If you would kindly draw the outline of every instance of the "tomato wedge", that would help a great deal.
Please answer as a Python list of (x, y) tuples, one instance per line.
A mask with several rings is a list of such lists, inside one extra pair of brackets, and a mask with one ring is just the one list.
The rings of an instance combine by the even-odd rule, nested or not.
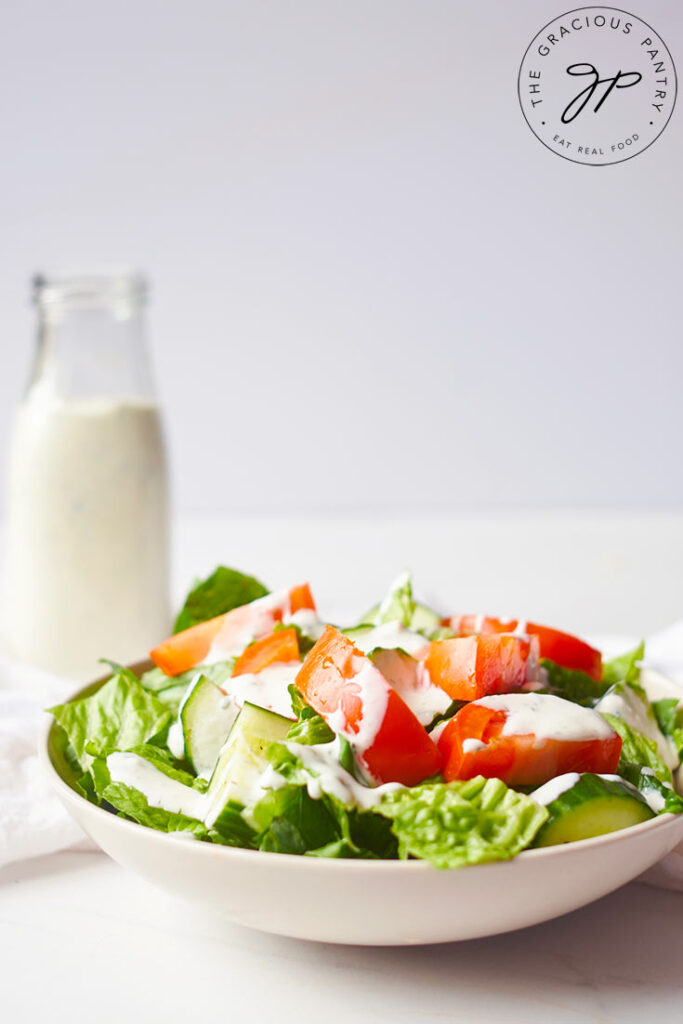
[(537, 661), (538, 642), (534, 639), (524, 640), (513, 636), (492, 634), (467, 636), (431, 642), (425, 661), (425, 667), (432, 682), (446, 691), (452, 699), (470, 701), (495, 693), (505, 693), (521, 688), (530, 676)]
[(298, 633), (294, 627), (280, 629), (268, 636), (251, 644), (236, 661), (233, 670), (232, 677), (244, 674), (255, 674), (272, 664), (299, 661)]
[(558, 775), (573, 772), (616, 773), (623, 741), (597, 712), (554, 696), (533, 693), (484, 698), (466, 705), (457, 712), (439, 737), (439, 748), (444, 758), (443, 774), (447, 781), (472, 778), (479, 775), (499, 778), (510, 785), (538, 785)]
[(422, 725), (374, 664), (334, 627), (326, 626), (320, 638), (308, 654), (298, 675), (295, 684), (307, 702), (322, 716), (332, 729), (342, 735), (350, 742), (359, 761), (377, 782), (399, 782), (405, 785), (414, 785), (439, 771), (441, 762), (439, 751)]
[(520, 620), (506, 620), (480, 615), (457, 615), (443, 620), (443, 624), (448, 626), (459, 635), (515, 633), (539, 637), (540, 657), (549, 659), (564, 667), (585, 672), (598, 682), (602, 677), (602, 657), (600, 651), (574, 636), (552, 628)]
[(178, 675), (201, 663), (207, 656), (212, 648), (220, 655), (226, 658), (239, 656), (252, 641), (268, 636), (276, 625), (303, 608), (315, 611), (315, 604), (307, 583), (265, 596), (170, 637), (151, 651), (150, 655), (155, 664), (170, 676)]

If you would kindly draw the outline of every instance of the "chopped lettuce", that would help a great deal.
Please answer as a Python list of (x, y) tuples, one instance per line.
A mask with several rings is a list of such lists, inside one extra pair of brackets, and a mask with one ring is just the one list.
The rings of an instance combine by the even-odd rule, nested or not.
[(548, 659), (542, 659), (541, 664), (547, 675), (547, 683), (542, 692), (552, 694), (586, 707), (593, 707), (596, 701), (600, 699), (609, 688), (610, 684), (602, 681), (597, 681), (583, 671), (565, 668)]
[(427, 606), (416, 602), (413, 596), (411, 574), (404, 571), (394, 582), (382, 602), (371, 609), (361, 618), (359, 625), (379, 625), (391, 622), (400, 622), (405, 628), (422, 634), (431, 639), (442, 639), (454, 635), (452, 630), (440, 626), (440, 616)]
[(196, 776), (182, 767), (180, 762), (170, 754), (167, 750), (151, 744), (143, 744), (129, 748), (125, 752), (137, 755), (145, 760), (164, 775), (173, 780), (201, 792), (205, 792), (208, 785), (208, 780)]
[(678, 754), (679, 762), (683, 759), (683, 707), (677, 698), (663, 698), (652, 702), (651, 706), (661, 732), (665, 736), (672, 740)]
[(116, 750), (129, 750), (158, 736), (169, 726), (172, 716), (170, 710), (152, 694), (143, 688), (132, 672), (124, 670), (118, 672), (96, 692), (90, 696), (66, 703), (49, 709), (67, 736), (72, 751), (82, 769), (87, 770), (95, 757), (103, 757)]
[(225, 845), (237, 847), (255, 849), (257, 844), (254, 831), (242, 815), (243, 808), (241, 804), (231, 799), (224, 807), (217, 819), (213, 822), (209, 837), (212, 841)]
[(340, 829), (327, 799), (314, 800), (309, 795), (305, 785), (290, 784), (268, 792), (254, 807), (253, 818), (259, 830), (258, 844), (260, 849), (279, 853), (302, 854), (337, 841), (341, 838)]
[[(134, 787), (118, 782), (112, 782), (105, 757), (94, 759), (91, 768), (91, 775), (96, 793), (100, 801), (113, 808), (121, 815), (142, 825), (166, 832), (187, 832), (199, 838), (208, 838), (208, 830), (202, 821), (187, 816), (150, 805), (145, 795)], [(189, 785), (197, 781), (186, 773), (177, 771), (163, 758), (154, 762), (156, 767), (176, 780)], [(149, 747), (141, 746), (132, 751), (151, 760)]]
[(415, 611), (415, 601), (413, 597), (411, 577), (409, 573), (402, 573), (394, 582), (388, 593), (377, 610), (376, 615), (372, 621), (376, 624), (398, 621), (406, 628), (410, 628)]
[(529, 845), (548, 816), (548, 812), (529, 797), (511, 790), (500, 780), (477, 777), (463, 782), (425, 784), (386, 795), (377, 807), (379, 813), (391, 818), (393, 830), (399, 842), (399, 856), (404, 859), (411, 856), (426, 860), (439, 868), (450, 868), (511, 858)]
[(350, 808), (334, 797), (327, 794), (312, 798), (305, 784), (289, 783), (285, 786), (268, 792), (256, 805), (252, 815), (260, 830), (257, 840), (259, 850), (332, 858), (351, 858), (389, 859), (397, 857), (397, 842), (392, 833), (390, 822), (373, 812)]
[(645, 694), (639, 684), (640, 672), (639, 664), (644, 655), (644, 646), (642, 642), (638, 647), (618, 657), (603, 663), (602, 679), (597, 681), (583, 671), (566, 668), (548, 659), (542, 659), (541, 664), (547, 675), (547, 686), (542, 690), (586, 707), (593, 707), (616, 683), (625, 683), (635, 690), (642, 699), (646, 699)]
[(175, 717), (178, 713), (180, 706), (188, 688), (195, 680), (201, 667), (201, 673), (217, 686), (221, 686), (225, 681), (232, 676), (235, 660), (231, 659), (208, 665), (198, 666), (177, 676), (167, 676), (159, 667), (149, 670), (140, 676), (140, 684), (146, 689), (155, 695), (160, 702), (167, 706)]
[[(312, 797), (309, 784), (316, 774), (304, 767), (297, 755), (284, 743), (275, 742), (268, 745), (266, 755), (275, 771), (286, 780), (286, 785), (267, 793), (254, 807), (252, 816), (260, 830), (259, 848), (279, 852), (299, 852), (314, 856), (345, 858), (365, 857), (396, 858), (397, 844), (389, 822), (376, 814), (375, 809), (364, 810), (319, 789)], [(349, 785), (353, 788), (357, 781), (348, 767), (340, 762), (342, 776), (347, 772)], [(343, 761), (343, 746), (340, 750)]]
[(603, 662), (603, 682), (607, 683), (606, 688), (621, 682), (628, 684), (645, 698), (644, 692), (640, 686), (640, 665), (645, 653), (645, 644), (642, 640), (637, 647), (616, 658)]
[(622, 739), (622, 749), (617, 774), (627, 777), (623, 772), (629, 764), (649, 769), (659, 781), (672, 786), (672, 776), (671, 771), (664, 763), (659, 756), (655, 741), (647, 737), (616, 715), (602, 712), (603, 717)]
[(267, 595), (269, 591), (257, 579), (221, 565), (206, 579), (195, 584), (187, 597), (174, 625), (174, 633), (177, 633)]
[[(204, 796), (209, 785), (167, 750), (168, 729), (199, 669), (219, 687), (233, 674), (233, 659), (170, 677), (157, 667), (138, 677), (130, 670), (110, 661), (113, 676), (92, 695), (52, 708), (58, 727), (55, 738), (64, 777), (87, 799), (144, 826), (220, 844), (258, 850), (330, 858), (424, 859), (440, 869), (507, 859), (530, 846), (549, 813), (525, 793), (510, 789), (501, 780), (479, 778), (445, 784), (439, 775), (413, 787), (389, 786), (375, 789), (356, 762), (351, 744), (333, 731), (292, 685), (289, 689), (295, 722), (273, 734), (286, 734), (286, 742), (269, 743), (255, 770), (254, 787), (239, 792), (247, 807), (231, 798), (213, 821), (216, 805)], [(683, 706), (669, 698), (650, 703), (640, 685), (643, 645), (605, 664), (601, 682), (546, 660), (547, 691), (587, 707), (595, 707), (609, 693), (615, 696), (603, 716), (623, 739), (619, 774), (638, 788), (656, 811), (683, 813), (683, 799), (673, 791), (670, 765), (683, 756)], [(258, 580), (221, 566), (210, 577), (194, 586), (175, 624), (176, 633), (266, 595), (267, 590)], [(412, 631), (432, 640), (453, 634), (436, 612), (414, 600), (410, 576), (406, 572), (396, 580), (384, 600), (360, 620), (367, 631), (391, 622), (390, 631)], [(314, 641), (297, 626), (301, 653), (305, 654)], [(429, 726), (450, 717), (461, 705), (455, 702)], [(129, 755), (146, 760), (150, 767), (130, 760)], [(112, 775), (132, 781), (135, 785), (113, 781)]]
[(294, 685), (290, 684), (288, 688), (291, 699), (293, 713), (297, 718), (297, 722), (293, 724), (287, 735), (288, 740), (307, 745), (324, 744), (333, 740), (335, 734), (320, 715), (306, 702)]
[(657, 813), (683, 813), (683, 800), (668, 783), (662, 781), (656, 777), (651, 768), (632, 763), (620, 762), (618, 771), (620, 776), (633, 785), (641, 792), (653, 810)]
[(111, 782), (104, 790), (102, 796), (104, 801), (124, 816), (142, 825), (166, 832), (178, 832), (189, 833), (198, 838), (208, 838), (208, 830), (202, 821), (160, 808), (150, 806), (144, 794), (134, 788), (118, 782)]

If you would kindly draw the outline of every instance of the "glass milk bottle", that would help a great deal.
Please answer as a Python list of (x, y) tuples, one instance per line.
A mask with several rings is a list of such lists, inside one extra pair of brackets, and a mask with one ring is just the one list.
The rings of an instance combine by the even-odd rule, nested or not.
[(21, 659), (78, 680), (103, 673), (97, 659), (105, 657), (121, 662), (139, 659), (169, 631), (168, 576), (168, 498), (166, 458), (159, 409), (154, 396), (146, 342), (144, 316), (147, 284), (140, 274), (38, 276), (33, 283), (38, 317), (37, 349), (28, 388), (16, 415), (10, 449), (5, 592), (5, 630), (9, 651)]

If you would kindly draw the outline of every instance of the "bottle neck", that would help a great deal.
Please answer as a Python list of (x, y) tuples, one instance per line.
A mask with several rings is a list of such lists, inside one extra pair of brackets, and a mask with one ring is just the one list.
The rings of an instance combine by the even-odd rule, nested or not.
[(55, 398), (74, 399), (120, 399), (151, 400), (154, 394), (146, 343), (146, 329), (143, 298), (131, 288), (111, 291), (111, 279), (100, 279), (88, 290), (74, 291), (73, 278), (59, 283), (43, 281), (37, 285), (38, 327), (37, 348), (29, 390), (39, 389)]

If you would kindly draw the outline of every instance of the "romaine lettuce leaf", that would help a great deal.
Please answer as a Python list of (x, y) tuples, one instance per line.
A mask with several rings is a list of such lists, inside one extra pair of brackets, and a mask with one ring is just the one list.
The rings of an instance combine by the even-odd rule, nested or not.
[(548, 659), (542, 659), (541, 664), (547, 673), (548, 681), (542, 692), (550, 693), (586, 707), (593, 707), (607, 692), (611, 687), (618, 683), (624, 683), (632, 687), (642, 699), (647, 699), (639, 683), (640, 673), (639, 663), (644, 655), (644, 642), (635, 649), (603, 663), (603, 675), (600, 681), (595, 680), (585, 672), (566, 668)]
[(304, 785), (289, 784), (278, 789), (269, 791), (253, 808), (253, 817), (260, 831), (258, 842), (259, 849), (274, 852), (300, 854), (325, 846), (342, 838), (335, 816), (331, 813), (327, 799), (312, 800)]
[[(199, 838), (208, 838), (208, 830), (202, 821), (160, 808), (150, 806), (145, 795), (135, 788), (119, 782), (112, 782), (105, 757), (98, 757), (92, 763), (90, 771), (96, 793), (100, 801), (113, 808), (120, 814), (142, 825), (164, 832), (188, 832)], [(178, 781), (185, 782), (185, 777), (191, 782), (196, 781), (183, 772), (177, 772), (172, 769), (174, 778)], [(155, 763), (156, 767), (170, 775), (170, 765)], [(150, 748), (140, 747), (134, 752), (147, 751)]]
[(145, 796), (138, 790), (118, 782), (112, 782), (104, 789), (102, 797), (105, 802), (113, 807), (121, 814), (139, 824), (164, 832), (188, 832), (201, 839), (208, 838), (209, 832), (204, 823), (198, 820), (160, 808), (150, 806)]
[(48, 709), (67, 735), (70, 746), (82, 769), (86, 770), (97, 756), (105, 756), (115, 750), (128, 750), (156, 737), (169, 725), (172, 715), (168, 708), (140, 685), (133, 673), (126, 670), (118, 672), (95, 693), (90, 696)]
[(633, 785), (641, 792), (656, 813), (683, 813), (683, 800), (670, 785), (662, 781), (655, 776), (651, 768), (632, 763), (620, 763), (618, 771), (620, 776)]
[(390, 821), (372, 812), (347, 807), (334, 797), (324, 794), (315, 799), (310, 796), (306, 786), (289, 783), (286, 787), (268, 792), (254, 808), (253, 817), (261, 830), (258, 839), (258, 849), (266, 851), (332, 858), (344, 858), (395, 859), (397, 855), (397, 841), (392, 833)]
[(678, 753), (679, 761), (683, 759), (683, 708), (677, 698), (663, 698), (650, 703), (661, 732), (672, 740)]
[[(362, 810), (324, 792), (312, 797), (307, 785), (315, 774), (304, 768), (299, 758), (284, 743), (271, 743), (265, 753), (275, 770), (287, 780), (287, 785), (267, 793), (253, 808), (253, 818), (260, 829), (259, 848), (278, 852), (299, 853), (327, 857), (346, 857), (395, 858), (397, 854), (397, 843), (388, 820), (379, 816), (372, 810)], [(355, 781), (350, 774), (349, 783), (353, 786)]]
[(188, 688), (194, 681), (200, 669), (202, 674), (218, 686), (222, 685), (225, 680), (231, 677), (235, 662), (234, 658), (205, 666), (197, 666), (186, 672), (174, 677), (169, 677), (160, 668), (155, 668), (143, 673), (140, 679), (140, 684), (147, 690), (155, 695), (160, 702), (167, 706), (175, 717)]
[(211, 840), (228, 846), (256, 849), (256, 835), (254, 831), (242, 815), (243, 806), (235, 800), (229, 800), (213, 824), (210, 833)]
[(257, 579), (221, 565), (206, 579), (194, 585), (187, 597), (174, 625), (174, 634), (267, 595), (268, 591)]
[(608, 723), (622, 738), (622, 749), (617, 774), (627, 777), (624, 773), (629, 765), (635, 765), (649, 769), (657, 779), (670, 786), (672, 785), (672, 773), (659, 756), (656, 743), (628, 724), (621, 717), (601, 711), (602, 716)]
[(320, 715), (306, 702), (293, 683), (288, 688), (291, 700), (293, 713), (297, 718), (297, 722), (293, 724), (287, 735), (287, 740), (309, 745), (324, 744), (333, 740), (335, 734)]
[(548, 681), (542, 692), (552, 694), (586, 707), (592, 707), (606, 692), (610, 688), (610, 684), (603, 681), (597, 681), (583, 671), (565, 668), (548, 659), (542, 659), (541, 663), (542, 667), (546, 672)]
[(369, 610), (359, 621), (358, 626), (375, 626), (391, 622), (399, 622), (406, 628), (419, 633), (431, 640), (444, 639), (455, 635), (450, 628), (441, 626), (441, 618), (437, 612), (427, 606), (416, 601), (413, 597), (411, 575), (404, 571), (394, 582), (382, 602)]
[(401, 858), (415, 857), (426, 860), (439, 868), (452, 868), (470, 864), (509, 859), (530, 845), (541, 825), (547, 820), (548, 812), (529, 797), (511, 790), (500, 780), (478, 777), (462, 782), (425, 784), (386, 795), (377, 806), (377, 811), (391, 819)]
[(629, 685), (638, 692), (640, 696), (645, 697), (645, 693), (640, 686), (640, 665), (645, 653), (645, 644), (643, 640), (637, 647), (616, 658), (603, 662), (603, 680), (608, 688), (617, 683), (623, 682)]
[(377, 624), (398, 621), (406, 628), (410, 628), (416, 607), (412, 591), (412, 583), (410, 574), (406, 572), (400, 574), (393, 584), (388, 593), (380, 605), (373, 621)]
[(190, 787), (200, 792), (205, 792), (208, 786), (208, 780), (196, 776), (182, 767), (178, 761), (165, 749), (149, 744), (143, 744), (129, 748), (126, 752), (135, 754), (147, 761), (163, 774), (177, 782)]

